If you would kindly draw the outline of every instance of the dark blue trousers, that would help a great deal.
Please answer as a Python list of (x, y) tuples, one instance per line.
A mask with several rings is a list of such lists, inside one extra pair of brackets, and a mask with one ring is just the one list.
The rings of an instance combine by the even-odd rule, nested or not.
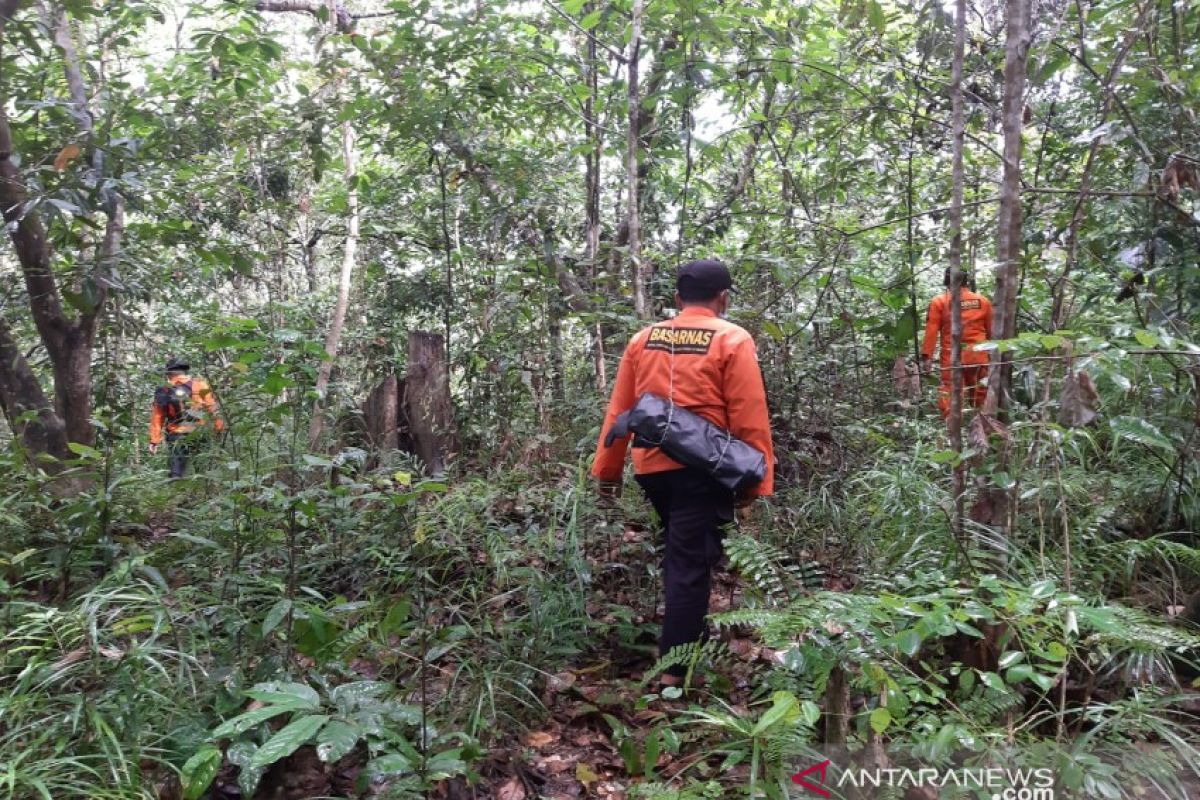
[[(662, 566), (665, 597), (665, 611), (659, 645), (663, 656), (676, 646), (703, 640), (707, 633), (705, 618), (708, 614), (712, 570), (722, 557), (723, 526), (733, 521), (733, 494), (702, 472), (691, 468), (637, 476), (637, 480), (654, 508), (663, 526), (665, 542)], [(682, 676), (686, 671), (686, 665), (668, 668), (667, 673)]]

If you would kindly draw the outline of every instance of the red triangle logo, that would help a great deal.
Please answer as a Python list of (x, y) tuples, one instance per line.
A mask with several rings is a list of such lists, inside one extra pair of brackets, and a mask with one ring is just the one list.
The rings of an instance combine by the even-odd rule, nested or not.
[[(826, 779), (826, 771), (831, 762), (828, 759), (793, 775), (792, 782), (817, 795), (824, 798), (828, 798), (832, 795), (823, 785)], [(805, 779), (806, 776), (819, 772), (818, 783), (812, 783)]]

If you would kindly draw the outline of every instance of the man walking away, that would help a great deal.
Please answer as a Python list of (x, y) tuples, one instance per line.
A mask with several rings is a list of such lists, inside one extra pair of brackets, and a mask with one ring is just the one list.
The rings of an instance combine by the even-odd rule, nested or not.
[(224, 421), (220, 418), (215, 397), (209, 384), (204, 379), (191, 377), (189, 364), (177, 358), (171, 358), (166, 365), (166, 384), (156, 389), (151, 414), (149, 434), (150, 452), (155, 453), (165, 438), (169, 448), (169, 475), (171, 479), (181, 478), (185, 473), (189, 457), (195, 452), (200, 434), (211, 419), (216, 432), (224, 431)]
[[(712, 569), (722, 555), (722, 526), (733, 521), (735, 505), (741, 507), (773, 492), (773, 452), (765, 391), (753, 339), (744, 329), (724, 319), (732, 284), (729, 270), (720, 261), (704, 260), (687, 263), (678, 272), (676, 302), (681, 310), (674, 319), (645, 328), (632, 338), (622, 357), (592, 470), (602, 495), (619, 495), (626, 450), (631, 437), (618, 438), (607, 448), (604, 442), (618, 415), (631, 408), (644, 393), (657, 394), (719, 426), (764, 454), (767, 468), (764, 480), (736, 497), (702, 470), (685, 466), (665, 455), (659, 448), (634, 448), (633, 461), (637, 480), (666, 530), (663, 569), (665, 612), (659, 645), (661, 655), (676, 647), (705, 638)], [(683, 665), (669, 667), (660, 680), (664, 686), (680, 685), (687, 671)]]
[[(964, 395), (976, 408), (983, 406), (988, 389), (982, 382), (987, 376), (989, 360), (988, 353), (974, 350), (972, 346), (992, 338), (992, 304), (986, 297), (968, 289), (968, 277), (966, 272), (959, 272), (962, 323), (961, 357)], [(943, 419), (948, 418), (952, 391), (951, 368), (952, 316), (950, 282), (950, 272), (947, 268), (943, 281), (946, 291), (932, 300), (927, 313), (927, 323), (921, 352), (923, 373), (932, 373), (932, 354), (940, 335), (940, 368), (941, 380), (938, 393), (938, 405)]]

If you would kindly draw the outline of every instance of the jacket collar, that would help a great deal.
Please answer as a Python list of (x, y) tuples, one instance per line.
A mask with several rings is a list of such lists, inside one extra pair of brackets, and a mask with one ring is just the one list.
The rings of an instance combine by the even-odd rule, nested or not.
[(692, 318), (714, 318), (717, 316), (715, 312), (708, 308), (703, 306), (687, 306), (679, 311), (675, 319)]

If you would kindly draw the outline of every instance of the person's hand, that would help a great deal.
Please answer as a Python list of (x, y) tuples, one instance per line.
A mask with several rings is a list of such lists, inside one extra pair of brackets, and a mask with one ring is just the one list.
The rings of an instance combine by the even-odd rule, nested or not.
[(160, 444), (154, 443), (150, 443), (148, 447), (149, 453), (152, 455), (156, 454)]

